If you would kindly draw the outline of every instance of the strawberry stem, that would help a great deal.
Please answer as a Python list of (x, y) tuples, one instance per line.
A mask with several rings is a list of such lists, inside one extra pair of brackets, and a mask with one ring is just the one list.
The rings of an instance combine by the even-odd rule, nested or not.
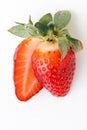
[(29, 24), (33, 25), (33, 23), (31, 19), (31, 15), (29, 15)]
[(58, 41), (59, 49), (61, 50), (61, 54), (64, 50), (63, 57), (67, 54), (67, 52), (69, 47), (72, 47), (73, 50), (77, 52), (77, 51), (82, 49), (83, 47), (81, 42), (77, 39), (71, 37), (67, 29), (65, 28), (69, 22), (71, 18), (71, 14), (70, 12), (66, 10), (61, 10), (63, 11), (59, 11), (54, 14), (54, 17), (49, 13), (46, 14), (39, 19), (39, 21), (34, 24), (33, 23), (31, 19), (31, 16), (29, 16), (29, 19), (28, 24), (27, 24), (16, 22), (17, 25), (12, 27), (8, 31), (17, 36), (25, 38), (28, 38), (33, 36), (34, 37), (38, 37), (47, 41), (52, 42), (57, 40)]

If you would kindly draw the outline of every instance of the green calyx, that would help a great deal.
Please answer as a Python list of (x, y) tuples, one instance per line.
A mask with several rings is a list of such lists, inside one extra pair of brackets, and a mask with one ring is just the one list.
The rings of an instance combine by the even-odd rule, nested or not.
[(39, 37), (44, 39), (48, 41), (54, 41), (56, 38), (58, 41), (58, 46), (63, 57), (65, 57), (65, 55), (66, 55), (69, 48), (72, 47), (73, 50), (77, 52), (77, 51), (82, 49), (82, 43), (78, 40), (71, 37), (67, 29), (65, 28), (69, 22), (71, 18), (71, 13), (67, 10), (61, 10), (63, 11), (59, 11), (54, 14), (54, 16), (51, 15), (51, 13), (48, 13), (41, 17), (39, 21), (34, 24), (33, 23), (31, 19), (31, 17), (29, 17), (29, 21), (28, 24), (27, 24), (16, 22), (16, 25), (9, 29), (8, 31), (17, 36), (24, 38), (28, 38), (33, 36), (34, 37)]

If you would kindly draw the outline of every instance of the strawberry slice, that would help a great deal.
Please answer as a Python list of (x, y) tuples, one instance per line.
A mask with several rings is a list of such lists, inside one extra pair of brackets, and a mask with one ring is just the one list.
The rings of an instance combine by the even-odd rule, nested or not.
[(21, 42), (16, 49), (14, 56), (14, 73), (13, 77), (15, 86), (15, 92), (18, 99), (22, 101), (25, 101), (29, 99), (37, 93), (42, 89), (42, 87), (34, 75), (34, 74), (31, 64), (31, 56), (36, 47), (39, 42), (37, 38), (32, 38), (34, 39), (30, 38), (32, 39), (26, 39)]

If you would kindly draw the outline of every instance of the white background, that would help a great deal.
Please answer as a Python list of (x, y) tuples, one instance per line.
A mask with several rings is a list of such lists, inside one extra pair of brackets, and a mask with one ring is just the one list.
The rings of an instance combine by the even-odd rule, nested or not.
[[(87, 1), (85, 0), (2, 0), (0, 4), (0, 130), (87, 130)], [(63, 10), (61, 9), (66, 9), (71, 11), (72, 15), (72, 18), (68, 26), (69, 30), (73, 37), (75, 37), (79, 39), (83, 42), (84, 48), (83, 50), (76, 55), (77, 61), (77, 66), (73, 82), (71, 88), (71, 89), (67, 96), (60, 98), (55, 97), (51, 95), (48, 91), (44, 89), (39, 92), (39, 94), (38, 94), (26, 102), (20, 102), (16, 97), (14, 92), (13, 75), (13, 57), (14, 51), (16, 47), (23, 39), (15, 36), (11, 34), (7, 31), (10, 27), (14, 25), (14, 21), (23, 22), (27, 23), (29, 15), (31, 14), (32, 16), (33, 21), (35, 21), (39, 18), (44, 14), (50, 12), (53, 14), (59, 10)]]

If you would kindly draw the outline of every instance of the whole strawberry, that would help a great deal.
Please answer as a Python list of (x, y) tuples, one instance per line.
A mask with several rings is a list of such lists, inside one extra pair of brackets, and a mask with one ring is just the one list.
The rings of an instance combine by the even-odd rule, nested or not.
[[(44, 87), (54, 95), (57, 96), (65, 96), (68, 92), (70, 89), (71, 84), (73, 79), (76, 65), (76, 61), (75, 52), (80, 51), (78, 50), (82, 49), (82, 45), (80, 41), (71, 37), (67, 29), (65, 29), (65, 27), (68, 23), (70, 21), (71, 15), (69, 11), (59, 11), (53, 16), (55, 17), (51, 19), (51, 15), (49, 14), (46, 15), (41, 18), (37, 24), (36, 22), (36, 27), (41, 30), (40, 31), (41, 33), (46, 30), (47, 29), (48, 29), (46, 34), (43, 33), (43, 37), (42, 42), (35, 50), (33, 53), (32, 58), (32, 64), (36, 77), (43, 87)], [(48, 20), (50, 16), (50, 20), (51, 21), (47, 22), (47, 18)], [(42, 30), (43, 27), (43, 31)]]
[(68, 92), (70, 89), (71, 84), (74, 76), (76, 64), (76, 60), (75, 53), (82, 49), (82, 43), (78, 40), (74, 38), (72, 38), (68, 31), (65, 27), (69, 22), (71, 18), (71, 14), (70, 12), (66, 10), (56, 12), (53, 17), (50, 13), (48, 13), (42, 17), (41, 17), (39, 21), (34, 24), (33, 23), (29, 17), (29, 23), (27, 24), (16, 22), (17, 25), (9, 29), (10, 32), (16, 35), (27, 39), (23, 40), (17, 48), (15, 52), (14, 59), (14, 76), (15, 92), (19, 100), (26, 101), (37, 93), (44, 87), (55, 96), (65, 96)]
[(38, 80), (42, 85), (44, 87), (50, 91), (53, 95), (58, 96), (62, 96), (66, 95), (70, 88), (70, 87), (74, 74), (76, 61), (75, 63), (76, 58), (75, 60), (75, 55), (72, 49), (69, 49), (68, 53), (67, 51), (67, 54), (64, 59), (61, 60), (61, 55), (59, 51), (60, 50), (52, 50), (44, 52), (40, 49), (41, 50), (35, 50), (34, 54), (33, 52), (32, 60), (33, 68), (36, 76)]

